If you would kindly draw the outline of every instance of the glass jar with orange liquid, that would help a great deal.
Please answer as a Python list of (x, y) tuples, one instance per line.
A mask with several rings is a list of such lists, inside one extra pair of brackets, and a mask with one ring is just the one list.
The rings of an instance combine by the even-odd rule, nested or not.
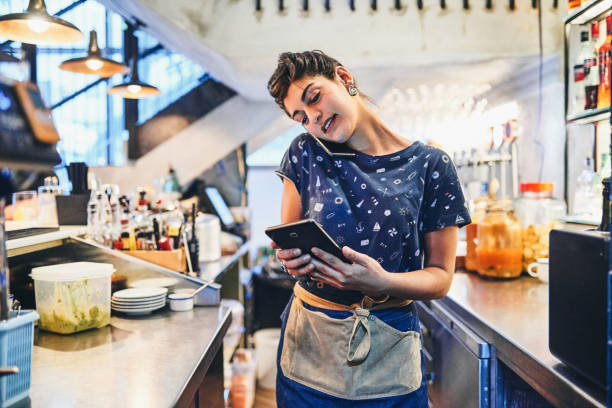
[(480, 275), (493, 278), (516, 278), (522, 273), (522, 226), (512, 213), (510, 203), (496, 202), (490, 205), (485, 216), (478, 224), (477, 230), (478, 244), (476, 250), (478, 266), (477, 270)]

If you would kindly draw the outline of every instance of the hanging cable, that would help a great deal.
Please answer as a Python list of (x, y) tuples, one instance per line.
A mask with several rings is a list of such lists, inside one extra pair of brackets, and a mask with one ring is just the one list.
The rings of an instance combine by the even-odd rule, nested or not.
[(534, 135), (534, 141), (539, 150), (540, 156), (540, 161), (538, 175), (538, 181), (541, 182), (543, 174), (544, 158), (545, 150), (544, 152), (544, 147), (541, 141), (541, 123), (542, 117), (543, 95), (543, 43), (542, 20), (542, 13), (541, 2), (537, 1), (538, 17), (538, 40), (539, 54), (538, 77), (538, 104), (536, 128)]

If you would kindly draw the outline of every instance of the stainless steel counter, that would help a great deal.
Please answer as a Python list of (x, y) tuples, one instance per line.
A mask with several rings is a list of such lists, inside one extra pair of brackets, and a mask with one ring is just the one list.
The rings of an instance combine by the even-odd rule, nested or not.
[(172, 312), (166, 309), (141, 317), (112, 316), (111, 326), (67, 336), (40, 331), (35, 334), (30, 395), (31, 407), (172, 407), (185, 400), (186, 389), (195, 390), (200, 384), (193, 384), (197, 375), (200, 381), (220, 348), (222, 349), (222, 340), (231, 321), (231, 311), (221, 307), (197, 307), (191, 312)]
[(605, 407), (606, 392), (599, 390), (577, 375), (552, 355), (548, 348), (548, 286), (535, 278), (525, 277), (508, 281), (498, 281), (484, 280), (473, 274), (456, 272), (449, 295), (439, 301), (450, 309), (478, 334), (495, 347), (497, 358), (514, 371), (532, 387), (554, 405), (560, 407)]

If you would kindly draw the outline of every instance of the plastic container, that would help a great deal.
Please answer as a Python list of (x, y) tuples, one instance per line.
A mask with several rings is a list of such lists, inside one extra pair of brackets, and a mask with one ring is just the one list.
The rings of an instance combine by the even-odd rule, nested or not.
[(270, 389), (275, 389), (277, 372), (276, 361), (277, 354), (280, 338), (280, 328), (270, 328), (256, 331), (254, 335), (255, 346), (257, 366), (257, 378), (258, 384), (261, 388)]
[(483, 276), (494, 278), (514, 278), (519, 276), (522, 271), (522, 230), (520, 222), (514, 217), (508, 205), (494, 202), (487, 210), (487, 214), (477, 227), (478, 245), (477, 244), (478, 273)]
[(9, 319), (10, 320), (0, 322), (0, 367), (5, 367), (18, 366), (19, 373), (7, 375), (0, 377), (0, 407), (7, 407), (27, 397), (29, 393), (31, 375), (34, 323), (40, 316), (34, 311), (22, 311), (20, 315)]
[(195, 231), (199, 244), (199, 262), (211, 262), (220, 259), (221, 255), (221, 226), (219, 218), (217, 216), (210, 214), (200, 214), (196, 219)]
[(103, 327), (110, 324), (111, 275), (114, 271), (113, 265), (104, 263), (77, 262), (33, 268), (31, 276), (34, 281), (36, 305), (36, 309), (40, 317), (39, 328), (62, 334), (68, 334), (90, 329)]

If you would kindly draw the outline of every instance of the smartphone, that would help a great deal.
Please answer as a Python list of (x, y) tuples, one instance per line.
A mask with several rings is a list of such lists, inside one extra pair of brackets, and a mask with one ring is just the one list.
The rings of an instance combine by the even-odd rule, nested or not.
[(306, 219), (298, 221), (269, 227), (264, 231), (277, 245), (283, 249), (299, 248), (303, 254), (307, 253), (316, 258), (311, 252), (311, 247), (317, 247), (337, 257), (344, 262), (351, 263), (342, 253), (342, 251), (338, 244), (329, 236), (318, 222), (312, 219)]

